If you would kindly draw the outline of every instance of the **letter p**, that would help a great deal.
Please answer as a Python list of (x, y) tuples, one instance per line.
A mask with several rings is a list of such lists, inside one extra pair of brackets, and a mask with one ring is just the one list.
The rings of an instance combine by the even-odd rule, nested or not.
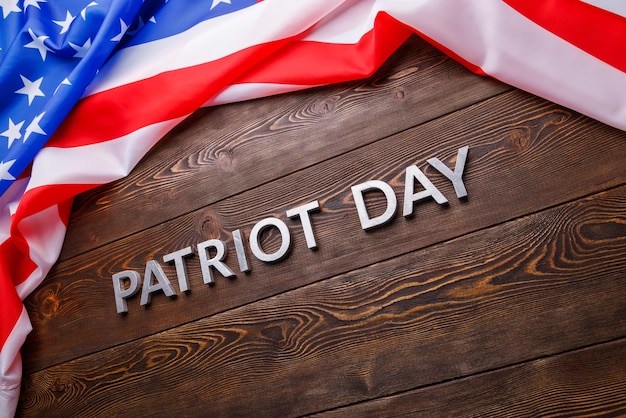
[[(112, 277), (117, 313), (124, 313), (128, 312), (126, 298), (133, 296), (139, 289), (140, 275), (136, 271), (130, 270), (126, 270), (115, 274)], [(129, 282), (127, 288), (125, 285), (126, 278)]]

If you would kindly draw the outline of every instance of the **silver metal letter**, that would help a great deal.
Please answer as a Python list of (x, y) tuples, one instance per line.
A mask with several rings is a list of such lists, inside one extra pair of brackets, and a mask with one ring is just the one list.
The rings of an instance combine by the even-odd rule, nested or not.
[[(215, 239), (211, 239), (198, 244), (197, 244), (204, 284), (214, 283), (211, 267), (214, 267), (223, 277), (234, 277), (235, 273), (223, 262), (227, 253), (227, 247), (223, 241)], [(216, 253), (215, 257), (209, 258), (207, 252), (208, 247), (212, 247), (216, 249)]]
[[(286, 224), (279, 219), (270, 217), (259, 221), (253, 228), (249, 240), (251, 249), (255, 257), (260, 260), (266, 262), (271, 262), (278, 261), (286, 255), (290, 247), (291, 243), (290, 233)], [(275, 253), (271, 254), (265, 253), (260, 245), (259, 239), (263, 230), (272, 226), (277, 228), (281, 235), (281, 246)]]
[[(146, 266), (142, 290), (140, 305), (143, 306), (150, 303), (151, 299), (151, 294), (156, 291), (162, 290), (166, 296), (170, 297), (176, 295), (169, 280), (159, 264), (154, 260), (149, 260), (146, 264)], [(153, 285), (153, 275), (156, 279), (157, 283)]]
[(174, 261), (176, 268), (178, 282), (180, 291), (185, 292), (189, 290), (187, 277), (186, 266), (183, 258), (193, 254), (191, 246), (181, 249), (169, 254), (166, 254), (163, 258), (164, 262), (169, 263)]
[[(408, 216), (412, 214), (413, 210), (414, 202), (430, 197), (431, 197), (439, 204), (444, 204), (448, 202), (446, 198), (442, 194), (417, 166), (413, 165), (406, 168), (405, 179), (404, 205), (403, 208), (403, 216)], [(415, 178), (426, 189), (418, 193), (414, 193), (414, 182)]]
[(319, 203), (316, 199), (315, 201), (287, 211), (286, 214), (289, 218), (300, 217), (307, 245), (308, 248), (312, 249), (317, 247), (309, 215), (309, 213), (320, 208)]
[(232, 232), (233, 240), (236, 252), (240, 270), (242, 272), (249, 272), (250, 270), (245, 252), (241, 231), (238, 229)]
[(457, 155), (457, 159), (455, 164), (454, 173), (442, 162), (437, 158), (432, 158), (427, 161), (428, 163), (452, 182), (457, 196), (459, 198), (467, 197), (467, 192), (462, 178), (467, 157), (469, 147), (466, 146), (459, 149)]
[[(371, 180), (352, 187), (351, 188), (358, 214), (362, 229), (366, 230), (383, 224), (391, 220), (396, 211), (397, 205), (397, 199), (391, 186), (383, 181), (375, 180)], [(372, 219), (369, 217), (363, 196), (363, 192), (373, 189), (377, 189), (383, 192), (387, 201), (387, 207), (384, 213), (381, 215)]]
[[(117, 273), (112, 276), (113, 284), (117, 313), (124, 313), (128, 312), (126, 298), (136, 294), (139, 289), (140, 274), (132, 270), (127, 270)], [(128, 279), (129, 283), (128, 288), (123, 285), (124, 279)]]

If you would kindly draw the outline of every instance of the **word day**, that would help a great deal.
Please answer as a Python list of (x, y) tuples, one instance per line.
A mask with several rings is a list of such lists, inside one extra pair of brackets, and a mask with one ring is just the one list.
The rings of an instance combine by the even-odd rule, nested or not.
[[(157, 260), (147, 260), (142, 280), (140, 273), (134, 270), (125, 270), (112, 275), (113, 287), (117, 313), (128, 313), (127, 299), (137, 294), (141, 288), (140, 306), (150, 304), (152, 293), (162, 292), (169, 297), (175, 296), (177, 291)], [(398, 205), (397, 198), (392, 186), (382, 180), (372, 180), (350, 187), (361, 228), (367, 230), (381, 226), (389, 222), (396, 214)], [(249, 250), (256, 259), (266, 263), (272, 263), (283, 259), (288, 255), (291, 244), (291, 232), (284, 220), (274, 217), (268, 217), (257, 222), (250, 232), (247, 242)], [(406, 217), (412, 215), (415, 203), (425, 199), (433, 199), (439, 204), (444, 205), (449, 201), (417, 166), (411, 165), (405, 169), (405, 176), (402, 215)], [(219, 239), (211, 239), (198, 243), (195, 247), (204, 284), (214, 283), (214, 271), (227, 278), (235, 277), (236, 273), (225, 262), (227, 251), (227, 243)], [(450, 168), (437, 158), (429, 158), (426, 162), (452, 183), (458, 199), (468, 197), (463, 178), (469, 146), (458, 149), (454, 170)], [(309, 249), (317, 248), (317, 242), (311, 220), (311, 214), (322, 211), (319, 202), (315, 201), (287, 210), (286, 216), (301, 223), (306, 243)], [(180, 293), (190, 291), (187, 271), (187, 259), (195, 254), (191, 246), (186, 247), (163, 256), (163, 263), (174, 263)], [(251, 271), (246, 250), (246, 243), (240, 230), (231, 231), (239, 272), (246, 273)], [(383, 213), (374, 217), (370, 216), (364, 195), (371, 191), (382, 192), (386, 200), (386, 207)], [(280, 237), (280, 247), (276, 250), (268, 253), (261, 246), (261, 236), (271, 228), (275, 228)], [(416, 182), (420, 184), (422, 190), (415, 192)]]

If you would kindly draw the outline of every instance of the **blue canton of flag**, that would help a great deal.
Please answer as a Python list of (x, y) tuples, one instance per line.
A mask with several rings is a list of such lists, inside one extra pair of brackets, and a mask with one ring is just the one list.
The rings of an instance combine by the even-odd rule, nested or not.
[(35, 156), (81, 96), (85, 88), (122, 38), (127, 28), (135, 19), (143, 3), (141, 0), (53, 0), (0, 0), (0, 123), (0, 195), (29, 165)]

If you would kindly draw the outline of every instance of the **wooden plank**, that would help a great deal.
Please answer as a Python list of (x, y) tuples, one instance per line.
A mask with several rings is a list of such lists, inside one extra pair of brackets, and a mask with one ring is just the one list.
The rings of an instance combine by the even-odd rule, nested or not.
[[(26, 370), (35, 370), (276, 294), (411, 251), (624, 183), (626, 168), (625, 134), (527, 94), (515, 91), (388, 138), (220, 202), (57, 265), (43, 284), (26, 302), (34, 327), (25, 347)], [(286, 219), (285, 210), (318, 198), (323, 211), (312, 216), (319, 243), (317, 252), (307, 249), (297, 222), (291, 222), (294, 242), (290, 257), (278, 263), (267, 265), (250, 257), (252, 272), (233, 280), (219, 278), (213, 286), (203, 285), (197, 256), (188, 261), (191, 292), (172, 301), (161, 294), (155, 296), (149, 309), (140, 308), (138, 297), (130, 301), (129, 315), (124, 317), (115, 313), (111, 275), (128, 268), (143, 272), (146, 261), (210, 238), (218, 238), (228, 241), (230, 255), (225, 262), (237, 268), (229, 232), (240, 227), (247, 238), (255, 222), (272, 215)], [(452, 165), (457, 148), (470, 145), (465, 181), (470, 195), (468, 202), (457, 201), (449, 181), (430, 169), (426, 172), (450, 199), (449, 207), (441, 207), (433, 202), (418, 204), (415, 219), (397, 219), (386, 227), (367, 233), (360, 228), (349, 187), (369, 179), (382, 179), (399, 188), (404, 183), (404, 168), (415, 163), (424, 168), (426, 159), (437, 156)], [(81, 344), (68, 345), (65, 337), (81, 332)], [(172, 278), (177, 277), (173, 267), (165, 265), (166, 273)], [(126, 214), (132, 220), (142, 215), (139, 207), (134, 214)], [(382, 203), (374, 198), (372, 207)]]
[[(491, 79), (474, 75), (414, 35), (375, 75), (366, 80), (198, 111), (192, 117), (164, 139), (126, 179), (84, 194), (77, 198), (60, 261), (176, 217), (295, 171), (472, 104), (511, 88)], [(138, 208), (142, 208), (141, 216), (125, 216)]]
[(37, 372), (26, 377), (20, 409), (20, 416), (141, 416), (165, 412), (177, 415), (246, 416), (291, 416), (312, 413), (471, 375), (626, 336), (626, 229), (626, 186), (508, 222), (264, 300)]
[(468, 416), (622, 416), (626, 414), (626, 339), (616, 341), (534, 361), (398, 395), (380, 399), (316, 415), (318, 417), (372, 417), (417, 416), (424, 417), (453, 416), (457, 417)]

